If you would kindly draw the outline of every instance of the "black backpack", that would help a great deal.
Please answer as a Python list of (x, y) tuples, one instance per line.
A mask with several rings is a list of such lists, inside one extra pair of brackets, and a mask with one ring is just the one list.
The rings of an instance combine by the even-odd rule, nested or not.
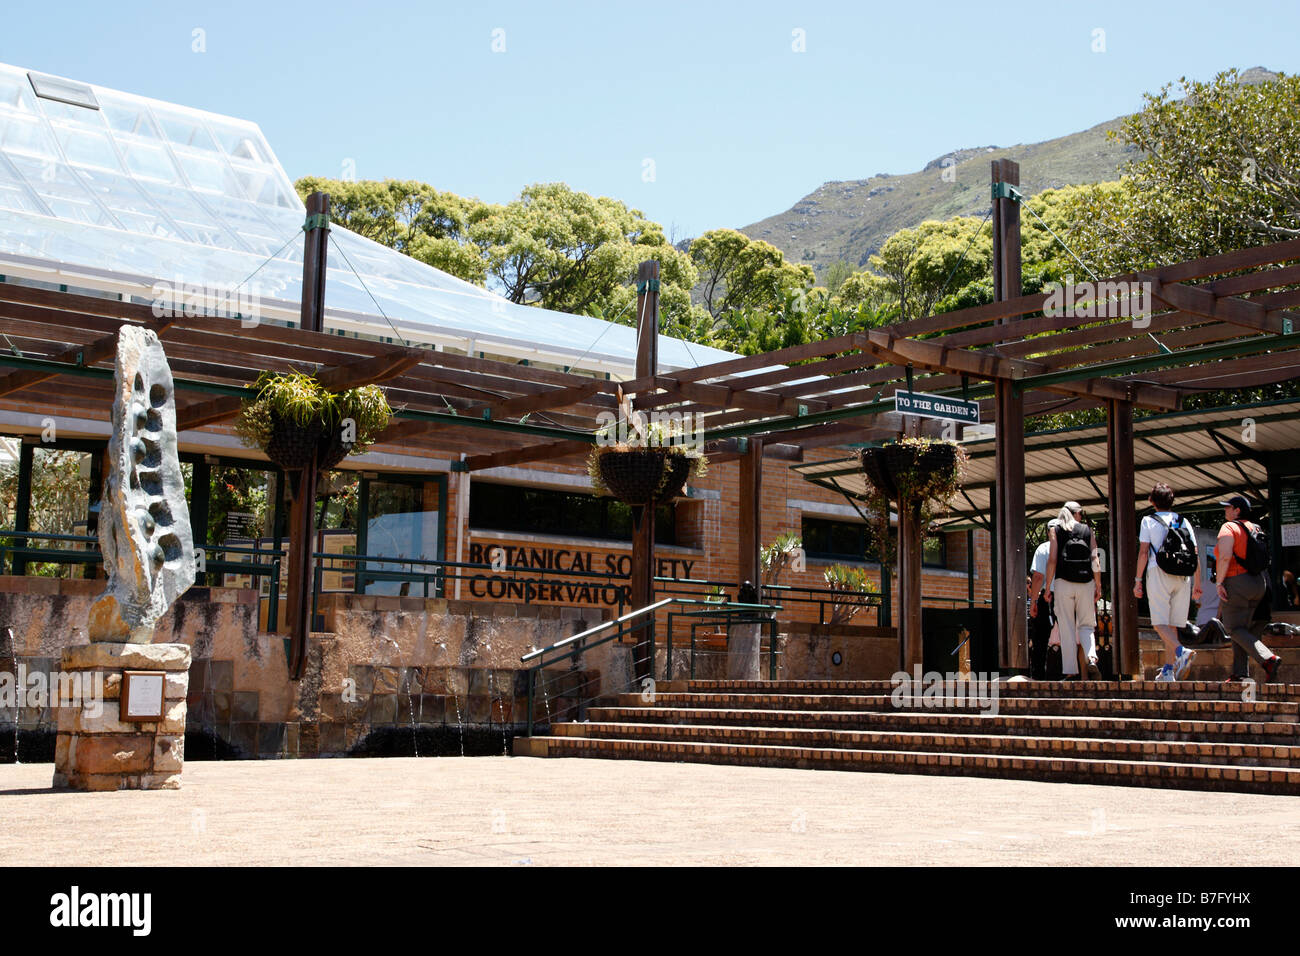
[(1058, 536), (1057, 576), (1064, 580), (1075, 583), (1086, 583), (1093, 580), (1091, 530), (1087, 525), (1080, 523), (1067, 533), (1063, 528), (1057, 528)]
[(1267, 535), (1256, 525), (1242, 521), (1237, 521), (1245, 533), (1246, 546), (1244, 555), (1239, 556), (1234, 552), (1234, 556), (1248, 574), (1261, 574), (1269, 568), (1270, 559)]
[[(1186, 577), (1195, 573), (1198, 565), (1198, 560), (1192, 533), (1180, 515), (1175, 515), (1173, 520), (1167, 527), (1167, 533), (1161, 546), (1155, 556), (1157, 566), (1167, 574)], [(1162, 521), (1157, 515), (1156, 520)]]

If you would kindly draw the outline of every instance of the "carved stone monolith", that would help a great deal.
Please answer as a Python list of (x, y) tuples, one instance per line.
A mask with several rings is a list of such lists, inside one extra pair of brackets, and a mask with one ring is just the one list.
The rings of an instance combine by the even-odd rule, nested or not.
[(99, 519), (99, 537), (109, 586), (91, 608), (88, 631), (91, 642), (151, 643), (154, 626), (173, 602), (195, 582), (195, 560), (183, 477), (178, 459), (173, 379), (157, 334), (134, 325), (120, 330), (115, 373), (115, 394), (109, 450), (110, 464)]
[(155, 624), (195, 581), (194, 548), (177, 446), (174, 386), (167, 360), (155, 332), (135, 326), (124, 326), (119, 333), (107, 479), (101, 501), (99, 536), (108, 587), (90, 608), (88, 630), (90, 645), (64, 648), (60, 669), (86, 686), (103, 688), (102, 698), (59, 704), (53, 786), (84, 790), (175, 789), (181, 785), (190, 649), (185, 643), (152, 644)]

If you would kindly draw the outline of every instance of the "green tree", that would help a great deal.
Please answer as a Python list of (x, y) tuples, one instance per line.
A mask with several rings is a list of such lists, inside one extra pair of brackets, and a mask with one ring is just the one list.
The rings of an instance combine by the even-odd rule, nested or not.
[(635, 275), (638, 263), (651, 258), (660, 262), (660, 305), (667, 324), (691, 322), (690, 291), (697, 281), (697, 272), (687, 256), (669, 243), (661, 226), (620, 201), (577, 191), (560, 182), (527, 186), (516, 201), (494, 209), (470, 228), (471, 241), (484, 252), (488, 275), (511, 301), (567, 312), (596, 315), (634, 325)]
[(908, 320), (931, 314), (940, 297), (988, 274), (991, 268), (992, 248), (991, 227), (975, 217), (958, 217), (944, 221), (926, 221), (916, 227), (895, 232), (869, 260), (871, 275), (856, 283), (851, 276), (840, 289), (841, 300), (887, 304), (896, 308), (899, 320)]
[(1127, 119), (1114, 135), (1137, 153), (1119, 184), (1077, 197), (1072, 211), (1080, 223), (1081, 246), (1110, 275), (1300, 237), (1300, 77), (1282, 75), (1260, 84), (1244, 84), (1236, 70), (1228, 70), (1208, 82), (1181, 80), (1145, 97), (1145, 109)]
[(699, 292), (704, 307), (715, 319), (733, 309), (770, 309), (778, 307), (787, 293), (810, 289), (816, 279), (811, 267), (786, 262), (782, 251), (762, 240), (755, 240), (736, 230), (716, 229), (706, 232), (692, 241), (689, 248), (690, 259), (698, 271), (700, 279)]
[(352, 231), (468, 281), (483, 285), (487, 275), (487, 262), (482, 250), (472, 244), (469, 233), (472, 226), (490, 216), (496, 207), (435, 189), (427, 184), (407, 180), (349, 181), (307, 177), (296, 181), (295, 188), (304, 199), (313, 192), (322, 191), (330, 195), (332, 220)]

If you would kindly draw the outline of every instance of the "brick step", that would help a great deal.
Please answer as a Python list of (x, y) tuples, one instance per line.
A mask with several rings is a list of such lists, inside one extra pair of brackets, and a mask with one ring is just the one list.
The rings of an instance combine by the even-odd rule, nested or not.
[(1300, 724), (1277, 721), (1150, 720), (1141, 718), (1096, 716), (1082, 718), (1001, 715), (994, 717), (948, 712), (869, 712), (837, 711), (812, 713), (804, 711), (644, 707), (592, 707), (587, 714), (591, 722), (616, 723), (752, 726), (792, 729), (997, 734), (1025, 736), (1066, 736), (1171, 741), (1203, 740), (1212, 742), (1291, 746), (1300, 745)]
[[(1238, 682), (1208, 681), (1157, 682), (1151, 681), (1112, 682), (1107, 681), (999, 681), (998, 689), (999, 698), (1081, 698), (1090, 697), (1116, 699), (1135, 697), (1149, 699), (1222, 700), (1242, 700), (1244, 685)], [(820, 680), (700, 680), (685, 681), (685, 690), (696, 693), (747, 693), (808, 695), (829, 693), (845, 695), (859, 694), (873, 696), (892, 694), (895, 685), (892, 681), (876, 680), (848, 681)], [(1266, 684), (1257, 682), (1254, 686), (1255, 699), (1300, 702), (1300, 684)]]
[[(1296, 723), (1300, 718), (1300, 703), (1288, 701), (1196, 700), (1136, 698), (1013, 698), (998, 699), (999, 714), (1070, 716), (1114, 715), (1163, 719), (1236, 720), (1247, 719)], [(951, 700), (931, 701), (928, 707), (918, 702), (896, 708), (889, 695), (804, 694), (686, 693), (656, 693), (654, 703), (659, 706), (723, 709), (727, 708), (796, 710), (816, 712), (852, 710), (862, 712), (909, 712), (941, 709), (958, 713), (979, 713), (983, 708), (977, 703)], [(644, 700), (640, 693), (618, 695), (619, 706), (635, 706)]]
[(520, 740), (522, 752), (551, 757), (586, 757), (708, 763), (829, 770), (974, 776), (1059, 782), (1300, 795), (1300, 769), (1238, 767), (1204, 764), (948, 753), (706, 743), (674, 741), (617, 740), (590, 737), (556, 736)]
[(788, 746), (823, 749), (937, 752), (1131, 761), (1150, 761), (1260, 767), (1300, 768), (1300, 746), (1274, 746), (1196, 741), (1159, 741), (1058, 736), (1021, 736), (1002, 734), (960, 734), (696, 725), (590, 722), (557, 724), (551, 728), (551, 736), (672, 741), (742, 745)]

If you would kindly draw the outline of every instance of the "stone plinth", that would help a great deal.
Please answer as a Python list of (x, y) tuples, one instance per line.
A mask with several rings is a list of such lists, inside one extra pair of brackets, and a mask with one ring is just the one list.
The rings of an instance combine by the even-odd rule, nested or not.
[[(63, 649), (60, 669), (68, 675), (81, 675), (81, 688), (102, 686), (102, 701), (86, 693), (78, 704), (58, 701), (54, 786), (96, 791), (128, 789), (177, 789), (181, 786), (186, 718), (186, 700), (191, 652), (186, 644), (139, 644), (103, 642)], [(124, 670), (164, 671), (163, 720), (144, 722), (120, 720), (120, 704), (123, 676)]]

